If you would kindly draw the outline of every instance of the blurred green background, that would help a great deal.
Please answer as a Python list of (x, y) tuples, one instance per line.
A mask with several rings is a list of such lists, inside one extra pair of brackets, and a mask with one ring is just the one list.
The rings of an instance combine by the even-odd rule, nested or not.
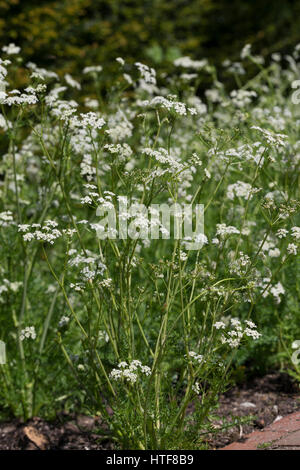
[(13, 42), (22, 47), (24, 59), (33, 61), (41, 65), (65, 72), (80, 73), (82, 66), (93, 64), (107, 64), (120, 55), (127, 60), (142, 61), (151, 64), (166, 63), (181, 55), (191, 55), (194, 59), (206, 57), (216, 65), (225, 59), (238, 60), (240, 51), (245, 43), (253, 43), (253, 51), (266, 56), (275, 51), (285, 52), (300, 41), (300, 1), (293, 0), (119, 0), (0, 0), (0, 46)]

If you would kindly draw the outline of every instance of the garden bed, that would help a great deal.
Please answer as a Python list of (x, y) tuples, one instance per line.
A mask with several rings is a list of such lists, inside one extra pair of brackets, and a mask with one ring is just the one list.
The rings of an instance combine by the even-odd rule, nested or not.
[[(209, 437), (208, 442), (211, 448), (220, 448), (238, 440), (242, 440), (245, 435), (255, 430), (262, 429), (284, 416), (295, 411), (300, 410), (300, 395), (299, 388), (295, 382), (286, 374), (282, 373), (274, 373), (257, 378), (252, 381), (236, 387), (221, 396), (218, 416), (229, 419), (233, 416), (245, 417), (251, 415), (255, 418), (248, 424), (236, 426), (219, 434)], [(215, 426), (221, 425), (222, 421), (221, 419)]]
[[(220, 421), (216, 421), (216, 426), (221, 426), (223, 417), (229, 420), (233, 416), (246, 417), (250, 415), (254, 416), (253, 420), (248, 424), (236, 426), (226, 431), (209, 436), (207, 441), (211, 449), (220, 448), (232, 442), (242, 439), (253, 430), (261, 429), (284, 416), (300, 409), (300, 393), (298, 387), (286, 373), (273, 373), (236, 387), (221, 396), (220, 401), (220, 406), (217, 413), (220, 417)], [(77, 416), (62, 416), (54, 424), (37, 417), (25, 424), (17, 420), (0, 424), (0, 450), (108, 450), (113, 448), (113, 444), (108, 440), (100, 442), (99, 436), (96, 431), (100, 423), (98, 419), (81, 415)]]
[(56, 422), (50, 423), (38, 417), (34, 418), (25, 424), (17, 420), (0, 424), (0, 450), (105, 450), (111, 449), (111, 443), (107, 441), (100, 444), (98, 435), (93, 432), (97, 426), (97, 420), (91, 417), (80, 415), (76, 417), (69, 416), (69, 418), (65, 417), (66, 423), (61, 418)]

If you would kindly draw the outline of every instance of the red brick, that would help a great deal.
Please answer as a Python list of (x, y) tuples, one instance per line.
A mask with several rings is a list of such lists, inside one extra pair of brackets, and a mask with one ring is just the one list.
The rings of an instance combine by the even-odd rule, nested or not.
[(292, 432), (283, 437), (276, 442), (276, 445), (285, 446), (299, 446), (300, 449), (300, 430), (297, 431), (293, 432)]
[(291, 414), (272, 424), (261, 431), (256, 431), (246, 436), (246, 440), (243, 442), (235, 442), (219, 450), (257, 450), (257, 448), (264, 448), (263, 444), (272, 442), (274, 447), (281, 446), (297, 448), (300, 444), (300, 411), (295, 413)]

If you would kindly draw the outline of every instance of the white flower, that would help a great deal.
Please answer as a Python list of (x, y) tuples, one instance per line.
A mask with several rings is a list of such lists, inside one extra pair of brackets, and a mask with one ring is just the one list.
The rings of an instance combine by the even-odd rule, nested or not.
[(281, 283), (279, 281), (276, 285), (272, 286), (270, 290), (271, 294), (275, 297), (275, 299), (278, 304), (281, 302), (280, 295), (284, 295), (285, 291), (285, 290)]
[(251, 54), (251, 46), (252, 48), (251, 44), (246, 44), (242, 50), (240, 56), (242, 60), (250, 56)]
[(300, 227), (295, 226), (291, 228), (292, 237), (296, 239), (296, 240), (300, 240)]
[(137, 380), (139, 376), (139, 372), (148, 376), (151, 374), (151, 369), (147, 366), (142, 365), (141, 361), (137, 360), (133, 360), (129, 365), (127, 362), (123, 361), (118, 364), (118, 369), (113, 369), (110, 374), (110, 377), (115, 380), (125, 379), (128, 383), (134, 384)]
[(235, 90), (231, 91), (230, 95), (232, 99), (232, 103), (238, 108), (242, 108), (250, 104), (255, 97), (257, 96), (256, 92), (252, 91), (245, 90), (239, 89), (240, 90)]
[(125, 62), (123, 58), (119, 57), (117, 57), (116, 60), (121, 66), (124, 66), (125, 64)]
[(196, 383), (192, 385), (192, 389), (198, 396), (200, 393), (200, 387), (198, 382), (194, 382)]
[(252, 337), (254, 340), (259, 338), (261, 335), (257, 330), (248, 328), (247, 327), (244, 331), (244, 334), (249, 337)]
[(276, 148), (280, 147), (284, 147), (287, 145), (286, 138), (287, 140), (287, 135), (283, 134), (277, 134), (266, 129), (262, 129), (261, 127), (257, 126), (253, 126), (250, 128), (256, 130), (261, 133), (266, 140), (267, 142), (270, 146), (274, 146)]
[(193, 351), (189, 351), (188, 356), (189, 354), (189, 357), (196, 361), (199, 365), (200, 364), (202, 363), (204, 358), (203, 359), (203, 355), (197, 354), (197, 353)]
[(21, 49), (21, 48), (17, 46), (13, 43), (8, 44), (10, 45), (4, 46), (2, 47), (2, 51), (8, 54), (9, 55), (14, 55), (19, 53)]
[[(0, 103), (4, 103), (5, 99), (7, 95), (7, 93), (3, 91), (0, 90)], [(6, 128), (6, 122), (3, 116), (1, 114), (1, 127)], [(0, 78), (1, 80), (1, 75)]]
[(287, 230), (283, 228), (281, 229), (279, 229), (276, 234), (277, 237), (281, 239), (281, 238), (285, 238), (288, 233), (288, 230)]
[(136, 62), (135, 65), (138, 69), (141, 75), (141, 76), (145, 82), (145, 83), (149, 84), (156, 85), (156, 73), (154, 69), (149, 67), (146, 65), (139, 62)]
[[(256, 325), (251, 321), (245, 320), (246, 327), (244, 327), (239, 319), (235, 318), (230, 318), (230, 324), (232, 325), (233, 329), (225, 331), (224, 332), (221, 337), (221, 343), (229, 345), (231, 348), (235, 348), (239, 346), (243, 337), (250, 337), (255, 340), (259, 338), (262, 334), (258, 333)], [(217, 322), (223, 324), (222, 329), (225, 330), (225, 324), (222, 322)]]
[(211, 174), (207, 168), (205, 168), (204, 171), (206, 178), (209, 179), (211, 178)]
[(183, 252), (185, 251), (180, 251), (180, 260), (184, 262), (188, 259), (188, 257), (187, 253)]
[(287, 248), (287, 252), (290, 254), (297, 255), (297, 245), (293, 243), (290, 243)]
[(125, 161), (125, 160), (130, 158), (132, 154), (132, 150), (128, 144), (124, 143), (125, 144), (115, 144), (117, 145), (111, 144), (106, 144), (103, 149), (107, 149), (111, 154), (117, 154), (120, 162)]
[(81, 113), (79, 119), (78, 116), (72, 116), (70, 119), (70, 126), (74, 128), (75, 129), (79, 129), (83, 127), (85, 128), (98, 129), (102, 129), (102, 128), (105, 124), (105, 123), (104, 119), (99, 117), (95, 112), (90, 112), (86, 113)]
[(0, 227), (7, 227), (14, 224), (13, 216), (11, 211), (6, 211), (1, 213), (0, 214)]
[(23, 237), (24, 241), (32, 241), (35, 237), (33, 233), (26, 233)]
[(83, 71), (84, 74), (93, 73), (100, 73), (103, 69), (103, 67), (99, 65), (97, 66), (89, 66), (84, 68)]
[(66, 316), (62, 316), (58, 324), (58, 325), (60, 328), (68, 324), (70, 320), (70, 318)]
[(189, 56), (185, 56), (179, 58), (174, 61), (174, 65), (178, 67), (189, 68), (197, 70), (200, 70), (204, 68), (208, 63), (207, 59), (197, 60), (192, 60)]
[(239, 234), (240, 232), (236, 227), (232, 226), (225, 226), (227, 225), (223, 223), (221, 224), (217, 224), (217, 230), (216, 234), (221, 236), (222, 237), (226, 236), (224, 235)]
[(71, 75), (69, 74), (65, 74), (64, 78), (67, 83), (68, 84), (73, 88), (75, 88), (79, 90), (81, 89), (81, 87), (80, 83), (73, 79)]
[(217, 330), (220, 329), (224, 329), (225, 327), (225, 323), (221, 321), (219, 321), (215, 323), (214, 326)]
[(120, 368), (126, 368), (128, 366), (127, 362), (123, 361), (119, 363), (118, 366)]
[(33, 326), (29, 326), (31, 327), (25, 327), (25, 328), (21, 330), (20, 335), (20, 340), (23, 341), (24, 339), (28, 339), (30, 338), (34, 340), (36, 337), (35, 327)]
[(99, 340), (101, 341), (105, 341), (107, 344), (109, 341), (109, 336), (106, 331), (104, 331), (100, 330), (98, 336)]
[(248, 183), (247, 183), (240, 181), (235, 182), (237, 183), (232, 184), (227, 187), (227, 197), (232, 200), (236, 197), (241, 197), (245, 199), (246, 200), (251, 199), (253, 192), (254, 192), (252, 186)]
[(281, 253), (279, 249), (277, 248), (273, 248), (275, 249), (270, 249), (268, 253), (270, 257), (279, 257)]
[(81, 204), (92, 204), (93, 201), (92, 200), (89, 196), (84, 196), (86, 197), (81, 198)]
[[(57, 222), (50, 220), (45, 221), (43, 228), (38, 224), (33, 224), (25, 229), (27, 230), (34, 229), (35, 231), (25, 233), (23, 236), (24, 241), (30, 242), (34, 239), (40, 241), (47, 242), (53, 244), (56, 239), (62, 236), (62, 232), (57, 229)], [(24, 229), (24, 225), (20, 228)]]

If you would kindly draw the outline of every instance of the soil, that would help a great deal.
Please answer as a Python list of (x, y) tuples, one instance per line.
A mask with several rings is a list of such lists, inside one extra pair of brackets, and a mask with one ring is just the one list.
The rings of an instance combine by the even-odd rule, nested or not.
[(52, 423), (47, 422), (40, 418), (36, 417), (29, 421), (25, 424), (17, 420), (7, 423), (0, 423), (0, 450), (108, 450), (112, 449), (112, 444), (107, 440), (103, 441), (95, 432), (99, 425), (98, 420), (88, 416), (79, 415), (75, 418), (64, 423), (60, 422)]
[[(216, 413), (221, 418), (225, 418), (230, 421), (232, 416), (245, 417), (252, 415), (253, 419), (249, 424), (242, 424), (218, 433), (208, 436), (207, 443), (211, 449), (216, 449), (237, 441), (242, 442), (247, 434), (255, 430), (260, 430), (284, 416), (290, 413), (300, 410), (300, 393), (299, 384), (295, 383), (289, 375), (284, 373), (273, 373), (260, 378), (256, 378), (252, 382), (239, 386), (235, 387), (221, 396), (220, 402), (220, 406)], [(222, 419), (215, 421), (216, 430), (222, 426)]]
[[(285, 373), (273, 373), (254, 380), (241, 386), (237, 386), (220, 397), (220, 406), (217, 412), (219, 418), (214, 421), (216, 433), (207, 436), (206, 441), (210, 449), (216, 449), (236, 441), (243, 440), (245, 435), (254, 430), (261, 429), (284, 416), (300, 409), (300, 393), (299, 386)], [(114, 448), (110, 440), (102, 440), (96, 432), (100, 427), (100, 419), (82, 415), (57, 420), (57, 422), (49, 423), (40, 418), (36, 417), (24, 424), (17, 420), (0, 424), (0, 450), (109, 450)], [(233, 416), (244, 417), (253, 416), (252, 423), (235, 426), (222, 432), (217, 430), (222, 427), (222, 417), (231, 420)]]

